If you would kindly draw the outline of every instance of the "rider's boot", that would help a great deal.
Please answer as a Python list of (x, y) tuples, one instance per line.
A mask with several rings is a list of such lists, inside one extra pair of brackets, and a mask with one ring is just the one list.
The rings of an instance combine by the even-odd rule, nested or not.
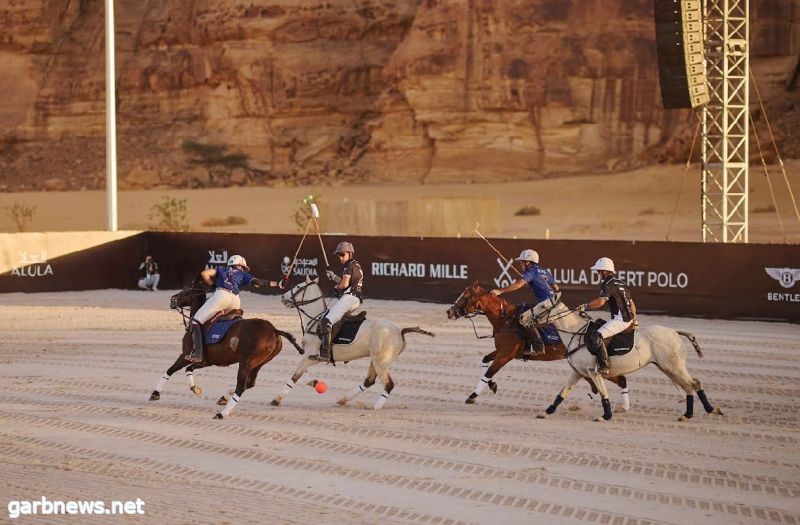
[(523, 360), (528, 360), (541, 355), (545, 355), (545, 345), (538, 330), (535, 327), (526, 329), (530, 343), (530, 345), (525, 345), (521, 356)]
[(200, 324), (193, 322), (191, 326), (192, 332), (193, 351), (188, 359), (195, 363), (202, 363), (203, 359), (203, 339), (202, 328)]
[(598, 373), (603, 374), (609, 374), (609, 358), (606, 345), (601, 334), (596, 331), (592, 336), (593, 341), (596, 352), (596, 356), (598, 364)]
[(331, 356), (332, 334), (332, 327), (330, 322), (327, 318), (323, 318), (320, 324), (320, 336), (321, 342), (319, 355), (320, 361), (330, 361)]

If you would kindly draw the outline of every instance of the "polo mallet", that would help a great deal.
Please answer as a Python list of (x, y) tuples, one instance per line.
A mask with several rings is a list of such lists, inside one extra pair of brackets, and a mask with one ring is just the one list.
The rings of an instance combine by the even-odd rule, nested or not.
[(509, 263), (512, 269), (522, 278), (522, 274), (513, 264), (513, 260), (506, 258), (479, 230), (479, 223), (476, 223), (475, 230), (478, 236), (484, 240), (489, 246), (504, 262)]
[(311, 219), (309, 219), (304, 234), (294, 255), (291, 263), (285, 275), (284, 276), (283, 281), (288, 281), (290, 275), (296, 263), (299, 252), (302, 246), (310, 228), (311, 224)]
[(328, 260), (326, 251), (322, 240), (320, 228), (318, 223), (319, 213), (318, 207), (313, 203), (311, 201), (310, 196), (307, 201), (311, 209), (311, 218), (314, 222), (317, 234), (326, 266), (326, 270), (330, 270), (330, 265)]

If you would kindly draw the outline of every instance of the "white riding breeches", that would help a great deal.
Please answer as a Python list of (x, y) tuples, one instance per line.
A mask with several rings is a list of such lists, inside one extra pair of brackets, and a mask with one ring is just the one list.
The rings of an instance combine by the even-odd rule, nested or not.
[(201, 324), (206, 322), (212, 318), (216, 313), (225, 310), (240, 308), (240, 298), (238, 294), (234, 294), (227, 290), (219, 287), (214, 293), (193, 316), (193, 319)]
[(160, 274), (152, 274), (142, 278), (137, 282), (140, 289), (147, 289), (151, 288), (153, 289), (157, 289), (160, 278)]
[(356, 296), (349, 294), (345, 294), (331, 307), (325, 317), (332, 325), (341, 320), (344, 315), (353, 311), (359, 307), (362, 301)]
[(619, 319), (615, 319), (613, 318), (598, 329), (598, 333), (600, 333), (605, 340), (625, 330), (631, 325), (633, 321), (626, 321)]

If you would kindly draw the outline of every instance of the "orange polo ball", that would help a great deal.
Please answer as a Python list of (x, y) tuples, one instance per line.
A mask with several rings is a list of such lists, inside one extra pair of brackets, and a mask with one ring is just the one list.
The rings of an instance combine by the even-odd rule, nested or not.
[(316, 392), (320, 394), (325, 393), (327, 390), (327, 385), (323, 380), (322, 382), (321, 380), (316, 382), (315, 388)]

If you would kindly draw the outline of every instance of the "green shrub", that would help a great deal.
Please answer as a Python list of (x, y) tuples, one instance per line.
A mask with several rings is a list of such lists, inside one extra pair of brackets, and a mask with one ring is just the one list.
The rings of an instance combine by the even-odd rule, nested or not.
[(29, 206), (19, 202), (15, 202), (14, 205), (8, 208), (11, 219), (17, 229), (18, 232), (25, 232), (29, 223), (32, 222), (37, 206)]
[(290, 217), (292, 221), (296, 224), (300, 232), (304, 232), (307, 224), (312, 215), (310, 204), (313, 202), (319, 206), (321, 202), (321, 198), (319, 194), (313, 193), (302, 200), (295, 209)]
[(189, 229), (186, 220), (186, 209), (187, 211), (186, 199), (178, 199), (167, 196), (163, 196), (160, 202), (153, 204), (150, 211), (149, 218), (155, 222), (153, 229), (172, 231), (186, 231)]
[(541, 210), (538, 207), (530, 205), (532, 206), (525, 206), (519, 209), (515, 214), (517, 216), (537, 216), (541, 214)]

